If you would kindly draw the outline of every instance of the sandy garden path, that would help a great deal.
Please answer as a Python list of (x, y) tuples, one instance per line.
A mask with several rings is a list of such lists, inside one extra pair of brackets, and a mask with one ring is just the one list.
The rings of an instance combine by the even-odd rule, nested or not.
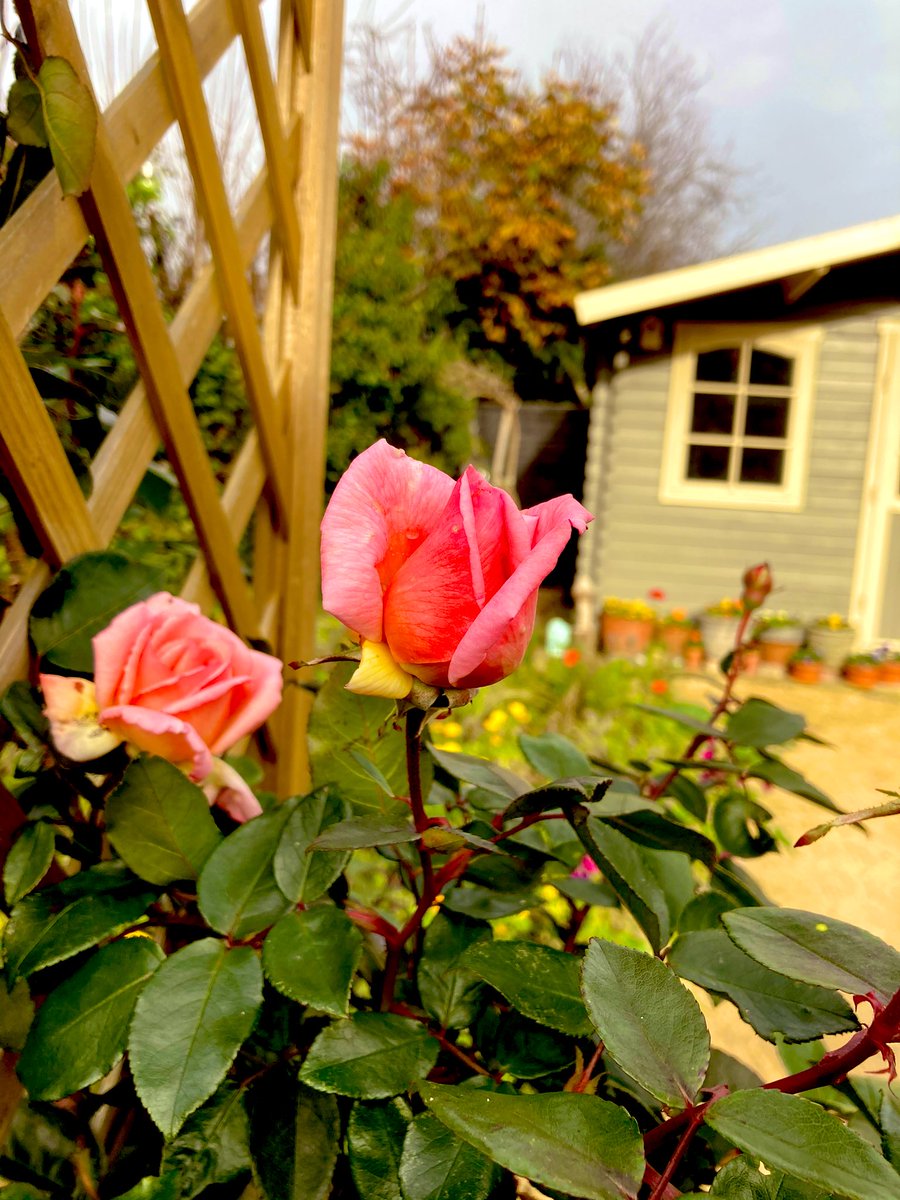
[[(876, 788), (900, 791), (900, 690), (885, 688), (864, 693), (839, 682), (808, 686), (785, 679), (756, 678), (743, 681), (737, 688), (738, 696), (759, 696), (806, 716), (808, 729), (831, 745), (798, 742), (783, 757), (836, 801), (847, 812), (887, 801)], [(862, 926), (900, 949), (900, 820), (899, 816), (869, 823), (869, 837), (854, 827), (839, 828), (811, 846), (769, 855), (751, 864), (751, 872), (774, 903), (821, 913)], [(730, 1003), (722, 1003), (710, 1015), (714, 1044), (732, 1052), (768, 1078), (782, 1073), (776, 1051), (751, 1031)], [(773, 789), (763, 800), (791, 845), (805, 830), (827, 819), (826, 811), (796, 796)], [(685, 677), (677, 682), (676, 695), (702, 703), (714, 687), (696, 677)]]

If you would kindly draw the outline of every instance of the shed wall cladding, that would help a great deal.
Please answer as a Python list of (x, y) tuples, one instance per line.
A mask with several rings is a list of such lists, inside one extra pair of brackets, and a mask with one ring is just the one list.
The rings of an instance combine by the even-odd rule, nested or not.
[(600, 594), (642, 598), (652, 586), (664, 589), (669, 603), (695, 610), (726, 595), (737, 595), (744, 567), (766, 559), (772, 565), (778, 589), (771, 603), (806, 616), (848, 609), (878, 345), (877, 317), (869, 315), (828, 321), (824, 326), (817, 370), (806, 501), (802, 512), (777, 512), (662, 504), (658, 500), (663, 435), (668, 401), (670, 359), (629, 367), (616, 378), (605, 460), (602, 548), (596, 578)]

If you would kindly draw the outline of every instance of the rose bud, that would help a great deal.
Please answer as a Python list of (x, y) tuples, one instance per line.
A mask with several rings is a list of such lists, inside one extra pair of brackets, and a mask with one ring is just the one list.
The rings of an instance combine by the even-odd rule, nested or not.
[(438, 469), (415, 460), (381, 440), (358, 456), (339, 481), (323, 517), (321, 558), (324, 607), (361, 638), (361, 664), (347, 685), (352, 691), (401, 699), (409, 696), (415, 678), (435, 688), (476, 688), (502, 679), (521, 663), (533, 629), (539, 585), (554, 567), (574, 528), (582, 533), (592, 517), (570, 494), (521, 511), (504, 491), (492, 486), (471, 466), (457, 482)]
[(40, 679), (54, 743), (66, 758), (88, 762), (122, 741), (139, 750), (158, 755), (183, 768), (192, 780), (203, 785), (211, 802), (219, 803), (236, 821), (246, 820), (262, 811), (257, 799), (235, 770), (218, 757), (269, 718), (281, 700), (282, 664), (277, 658), (248, 648), (234, 632), (201, 614), (200, 607), (162, 592), (126, 609), (93, 639), (94, 681), (42, 675)]
[(745, 609), (752, 610), (762, 606), (772, 589), (773, 584), (772, 575), (768, 563), (763, 563), (748, 568), (743, 577), (743, 589), (742, 599)]

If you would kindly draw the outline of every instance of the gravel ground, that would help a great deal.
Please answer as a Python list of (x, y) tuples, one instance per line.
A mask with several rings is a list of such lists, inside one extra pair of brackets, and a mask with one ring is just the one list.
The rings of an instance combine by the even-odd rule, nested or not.
[[(900, 689), (884, 687), (866, 693), (839, 682), (803, 686), (785, 678), (758, 677), (742, 681), (736, 690), (739, 697), (761, 696), (785, 708), (806, 714), (808, 730), (829, 743), (828, 747), (801, 741), (783, 756), (847, 812), (887, 801), (876, 789), (900, 790)], [(868, 836), (855, 827), (838, 828), (810, 846), (769, 855), (751, 864), (751, 872), (774, 903), (805, 909), (862, 926), (894, 946), (900, 948), (900, 820), (899, 816), (868, 823)], [(775, 1050), (753, 1034), (730, 1003), (707, 1009), (715, 1045), (734, 1054), (768, 1078), (783, 1073)], [(774, 788), (764, 800), (791, 846), (804, 831), (828, 818), (824, 809)], [(700, 702), (713, 693), (712, 680), (686, 676), (677, 682), (676, 695)]]

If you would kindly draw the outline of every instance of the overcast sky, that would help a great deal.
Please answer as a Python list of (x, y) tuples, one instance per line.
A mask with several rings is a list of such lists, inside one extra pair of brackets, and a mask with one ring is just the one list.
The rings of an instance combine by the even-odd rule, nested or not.
[(900, 213), (900, 0), (646, 0), (492, 0), (486, 5), (470, 0), (345, 0), (348, 26), (361, 19), (390, 26), (411, 19), (443, 40), (457, 33), (470, 34), (483, 8), (488, 34), (510, 51), (510, 65), (538, 75), (562, 45), (596, 46), (602, 56), (627, 48), (648, 25), (666, 22), (676, 44), (694, 57), (706, 82), (701, 93), (715, 138), (730, 145), (734, 162), (752, 172), (751, 221), (755, 245), (771, 244)]

